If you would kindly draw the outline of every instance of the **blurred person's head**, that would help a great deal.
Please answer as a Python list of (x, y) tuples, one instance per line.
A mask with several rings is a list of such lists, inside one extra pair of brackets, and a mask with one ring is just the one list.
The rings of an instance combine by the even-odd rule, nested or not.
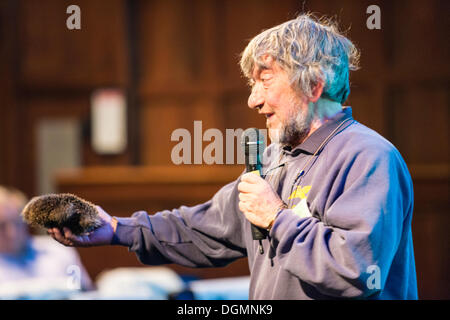
[(22, 221), (21, 212), (27, 201), (26, 196), (18, 190), (12, 188), (0, 186), (0, 254), (16, 255), (21, 253), (26, 246), (29, 235), (27, 225)]
[(314, 127), (313, 121), (328, 118), (340, 111), (350, 92), (349, 85), (349, 71), (358, 69), (359, 52), (352, 42), (339, 31), (336, 23), (326, 19), (318, 19), (310, 14), (302, 14), (296, 18), (269, 29), (254, 37), (243, 52), (240, 64), (242, 72), (249, 80), (252, 90), (248, 103), (250, 108), (255, 109), (266, 116), (269, 133), (272, 142), (294, 146), (302, 141), (311, 131)]

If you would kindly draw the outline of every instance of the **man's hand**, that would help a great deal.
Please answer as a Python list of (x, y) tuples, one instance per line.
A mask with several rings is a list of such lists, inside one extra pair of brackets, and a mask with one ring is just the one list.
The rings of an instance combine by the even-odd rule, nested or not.
[(106, 245), (111, 244), (112, 240), (116, 227), (116, 220), (115, 220), (99, 206), (96, 206), (100, 217), (102, 221), (102, 225), (98, 228), (86, 235), (77, 236), (72, 233), (68, 228), (63, 228), (63, 230), (56, 228), (51, 228), (47, 230), (47, 233), (54, 239), (62, 244), (66, 246), (75, 246), (84, 247)]
[(249, 221), (256, 226), (267, 229), (275, 217), (279, 209), (283, 206), (283, 202), (273, 190), (269, 183), (256, 174), (252, 173), (247, 173), (241, 176), (241, 181), (238, 186), (239, 194), (239, 207)]

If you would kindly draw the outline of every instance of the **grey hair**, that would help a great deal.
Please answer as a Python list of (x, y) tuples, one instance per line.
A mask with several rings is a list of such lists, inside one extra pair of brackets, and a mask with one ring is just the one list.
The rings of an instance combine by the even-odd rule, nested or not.
[(263, 56), (270, 55), (288, 73), (292, 85), (308, 97), (312, 97), (312, 90), (319, 81), (324, 83), (323, 95), (321, 96), (343, 104), (350, 93), (349, 76), (349, 70), (357, 70), (359, 66), (359, 51), (352, 42), (339, 31), (336, 24), (323, 18), (319, 20), (309, 13), (300, 15), (296, 18), (262, 32), (251, 40), (241, 55), (240, 66), (243, 73), (247, 78), (251, 79), (254, 66), (264, 67)]

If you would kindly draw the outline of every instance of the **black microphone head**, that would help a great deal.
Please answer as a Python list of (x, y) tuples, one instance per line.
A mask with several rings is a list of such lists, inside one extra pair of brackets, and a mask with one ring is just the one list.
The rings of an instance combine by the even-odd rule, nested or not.
[(261, 165), (261, 157), (264, 152), (265, 146), (264, 136), (260, 130), (256, 128), (247, 128), (243, 133), (241, 137), (241, 145), (244, 149), (245, 153), (246, 161), (249, 165)]

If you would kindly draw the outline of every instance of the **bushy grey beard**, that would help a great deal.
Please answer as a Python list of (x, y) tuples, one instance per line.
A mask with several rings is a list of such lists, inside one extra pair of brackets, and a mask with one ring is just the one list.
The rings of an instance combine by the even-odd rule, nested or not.
[(310, 127), (313, 119), (313, 115), (312, 108), (309, 108), (303, 112), (298, 112), (297, 115), (290, 117), (287, 123), (282, 125), (282, 127), (277, 129), (269, 129), (269, 136), (272, 142), (280, 144), (282, 147), (289, 146), (292, 148), (296, 147), (299, 144), (306, 138), (310, 130)]

